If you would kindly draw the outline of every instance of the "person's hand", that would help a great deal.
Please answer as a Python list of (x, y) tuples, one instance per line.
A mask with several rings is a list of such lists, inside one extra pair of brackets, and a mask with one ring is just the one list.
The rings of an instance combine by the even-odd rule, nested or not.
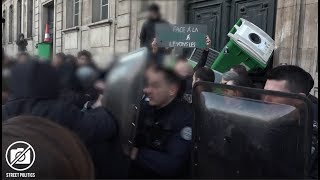
[(208, 51), (211, 46), (211, 40), (207, 34), (206, 39), (206, 46), (205, 50)]
[(101, 93), (96, 101), (92, 106), (93, 110), (95, 108), (102, 107), (103, 94), (102, 96)]
[(151, 42), (152, 51), (153, 53), (157, 53), (158, 49), (157, 41), (156, 38), (154, 38), (152, 44)]
[(138, 151), (139, 149), (135, 147), (133, 147), (130, 154), (130, 158), (131, 160), (135, 160), (138, 154)]

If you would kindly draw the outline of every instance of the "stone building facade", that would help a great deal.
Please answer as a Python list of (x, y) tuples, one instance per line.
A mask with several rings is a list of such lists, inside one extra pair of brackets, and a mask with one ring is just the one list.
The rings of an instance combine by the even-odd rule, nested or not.
[[(25, 34), (28, 41), (28, 52), (35, 55), (37, 51), (36, 45), (44, 39), (45, 26), (48, 22), (53, 42), (53, 53), (61, 52), (75, 54), (79, 51), (85, 49), (92, 52), (96, 63), (102, 68), (107, 66), (110, 61), (108, 58), (110, 54), (121, 54), (126, 53), (139, 47), (139, 35), (141, 27), (146, 18), (145, 9), (149, 3), (156, 0), (2, 0), (2, 16), (7, 21), (2, 25), (3, 35), (2, 44), (8, 54), (13, 55), (18, 51), (15, 42), (19, 33)], [(208, 23), (213, 23), (213, 28), (214, 34), (217, 30), (216, 27), (223, 28), (225, 25), (224, 21), (225, 15), (218, 14), (225, 11), (225, 7), (231, 7), (231, 14), (225, 17), (232, 17), (245, 12), (247, 8), (249, 12), (242, 17), (256, 16), (274, 13), (274, 24), (270, 28), (270, 22), (262, 22), (266, 27), (275, 40), (276, 44), (276, 48), (273, 58), (273, 64), (285, 63), (299, 65), (313, 75), (316, 81), (313, 93), (318, 97), (318, 4), (318, 0), (205, 0), (162, 0), (156, 2), (160, 5), (163, 17), (171, 23), (195, 23), (198, 21), (190, 21), (190, 13), (200, 19), (200, 15), (206, 17), (209, 13), (211, 18)], [(250, 8), (260, 8), (261, 5), (261, 10), (258, 9), (258, 15), (254, 13), (250, 15)], [(191, 6), (199, 10), (200, 14), (191, 12), (190, 8)], [(212, 37), (214, 43), (220, 41), (218, 37)], [(220, 36), (226, 36), (225, 31), (221, 31)], [(274, 4), (274, 9), (267, 8)], [(239, 12), (236, 10), (239, 6)], [(217, 19), (218, 16), (223, 19)]]

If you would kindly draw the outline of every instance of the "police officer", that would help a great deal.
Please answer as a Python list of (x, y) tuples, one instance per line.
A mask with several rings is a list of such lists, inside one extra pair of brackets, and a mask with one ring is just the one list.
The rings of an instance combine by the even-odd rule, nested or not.
[(130, 174), (131, 178), (182, 178), (187, 176), (191, 145), (191, 123), (193, 116), (190, 106), (182, 97), (183, 93), (182, 82), (178, 76), (173, 71), (157, 66), (151, 66), (147, 74), (147, 86), (144, 90), (147, 96), (142, 102), (141, 111), (139, 115), (139, 121), (136, 139), (136, 144), (131, 152), (131, 156), (132, 161)]
[[(268, 71), (267, 80), (264, 89), (267, 90), (277, 91), (290, 93), (294, 93), (306, 96), (308, 96), (313, 86), (313, 80), (311, 75), (300, 67), (292, 65), (283, 65), (276, 67), (269, 72)], [(310, 171), (307, 178), (314, 179), (318, 179), (318, 104), (313, 103), (312, 109), (314, 118), (313, 121), (313, 129), (311, 149), (311, 158)], [(269, 102), (280, 103), (288, 99), (282, 98), (278, 98), (271, 96), (267, 96), (263, 99)]]

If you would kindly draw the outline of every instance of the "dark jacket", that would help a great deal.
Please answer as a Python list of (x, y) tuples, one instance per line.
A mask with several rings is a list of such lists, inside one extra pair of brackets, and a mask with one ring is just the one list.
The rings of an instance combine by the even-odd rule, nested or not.
[(59, 83), (57, 71), (49, 65), (38, 62), (32, 62), (32, 61), (22, 65), (18, 65), (12, 69), (12, 74), (9, 86), (12, 95), (7, 103), (2, 108), (2, 119), (3, 121), (19, 115), (32, 115), (47, 118), (71, 130), (77, 134), (88, 148), (93, 160), (96, 172), (96, 177), (103, 178), (108, 178), (110, 171), (105, 171), (112, 166), (107, 163), (111, 158), (108, 150), (111, 145), (110, 143), (116, 134), (116, 123), (108, 112), (103, 108), (97, 108), (84, 113), (79, 110), (80, 109), (68, 102), (62, 101), (58, 99), (59, 93)]
[(24, 52), (28, 49), (26, 48), (28, 44), (26, 39), (20, 40), (20, 39), (16, 41), (16, 45), (18, 46), (18, 51), (20, 52)]
[[(168, 105), (160, 109), (156, 109), (153, 107), (146, 101), (142, 104), (142, 110), (140, 114), (136, 145), (139, 149), (137, 158), (133, 163), (133, 168), (131, 172), (133, 172), (133, 178), (181, 178), (186, 177), (188, 171), (189, 159), (191, 150), (191, 123), (193, 115), (189, 105), (184, 101), (180, 99), (175, 99)], [(185, 129), (189, 129), (190, 131), (185, 131)]]
[(208, 51), (206, 50), (205, 49), (202, 53), (201, 57), (199, 61), (195, 67), (193, 69), (194, 73), (195, 72), (199, 69), (205, 66), (206, 64), (207, 58), (209, 53), (209, 49)]
[(155, 26), (158, 23), (164, 23), (168, 24), (168, 22), (159, 18), (160, 19), (155, 20), (149, 19), (145, 22), (143, 23), (142, 28), (140, 34), (140, 47), (147, 47), (150, 51), (151, 49), (151, 43), (152, 43), (154, 38), (156, 37)]
[(80, 109), (84, 108), (84, 104), (88, 102), (88, 101), (93, 102), (98, 98), (98, 91), (93, 87), (93, 83), (90, 87), (82, 87), (80, 82), (78, 78), (77, 78), (75, 74), (76, 72), (76, 66), (69, 62), (65, 62), (64, 64), (57, 68), (58, 74), (59, 74), (60, 86), (60, 99), (71, 103), (78, 107)]
[(156, 63), (161, 64), (163, 63), (164, 56), (171, 53), (172, 48), (167, 49), (163, 47), (158, 47), (158, 52), (154, 54), (152, 51), (151, 43), (152, 43), (154, 38), (156, 37), (156, 33), (155, 28), (156, 24), (160, 23), (164, 23), (168, 24), (168, 22), (160, 18), (155, 20), (149, 19), (142, 25), (142, 28), (140, 34), (140, 47), (147, 47), (148, 51), (148, 57), (156, 62)]

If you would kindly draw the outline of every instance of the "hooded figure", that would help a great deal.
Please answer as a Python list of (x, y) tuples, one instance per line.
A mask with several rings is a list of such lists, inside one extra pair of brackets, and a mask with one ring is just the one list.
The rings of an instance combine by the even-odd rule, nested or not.
[(28, 63), (15, 66), (12, 70), (12, 75), (9, 84), (9, 89), (11, 93), (11, 96), (6, 104), (2, 106), (2, 120), (4, 121), (13, 117), (21, 115), (30, 115), (43, 117), (55, 122), (71, 130), (77, 134), (87, 147), (92, 157), (96, 172), (96, 177), (101, 178), (107, 178), (109, 174), (105, 170), (112, 166), (105, 162), (110, 161), (109, 148), (112, 148), (111, 142), (116, 134), (117, 131), (115, 122), (111, 115), (102, 107), (98, 107), (84, 113), (78, 108), (71, 103), (65, 101), (59, 100), (59, 78), (56, 70), (48, 64), (35, 61), (29, 61)]
[(18, 51), (21, 52), (25, 52), (27, 49), (26, 48), (28, 44), (27, 40), (25, 39), (24, 38), (24, 34), (20, 33), (22, 34), (19, 34), (18, 39), (16, 42), (16, 44), (18, 47)]

